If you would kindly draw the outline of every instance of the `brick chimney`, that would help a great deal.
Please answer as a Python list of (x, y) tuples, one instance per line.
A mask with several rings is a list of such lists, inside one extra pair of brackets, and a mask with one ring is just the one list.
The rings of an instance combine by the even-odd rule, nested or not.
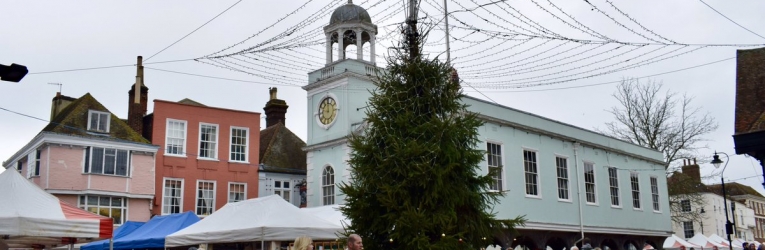
[(70, 97), (62, 95), (61, 96), (61, 92), (57, 92), (55, 97), (52, 100), (51, 112), (50, 121), (53, 121), (56, 116), (71, 103), (77, 99)]
[(285, 124), (285, 118), (288, 106), (284, 100), (277, 99), (277, 87), (269, 88), (270, 99), (265, 105), (264, 109), (266, 116), (266, 127), (270, 127), (279, 123)]
[[(144, 84), (144, 78), (142, 60), (142, 56), (137, 56), (137, 68), (136, 81), (129, 91), (128, 118), (128, 125), (134, 130), (140, 134), (143, 134), (143, 117), (147, 114), (148, 94), (148, 88)], [(138, 96), (136, 96), (136, 92), (139, 92)]]
[(747, 50), (737, 50), (736, 78), (735, 120), (735, 134), (743, 134), (765, 130), (765, 124), (759, 119), (764, 115), (765, 107), (765, 75), (765, 48)]
[(697, 163), (695, 158), (693, 159), (683, 159), (682, 173), (687, 176), (688, 176), (690, 180), (692, 180), (696, 181), (700, 183), (701, 182), (700, 171), (700, 167)]

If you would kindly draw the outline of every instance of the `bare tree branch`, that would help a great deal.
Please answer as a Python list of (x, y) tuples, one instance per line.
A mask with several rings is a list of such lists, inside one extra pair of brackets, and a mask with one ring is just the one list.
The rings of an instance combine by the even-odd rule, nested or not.
[[(601, 132), (623, 140), (654, 149), (662, 152), (666, 163), (667, 177), (673, 174), (675, 168), (669, 169), (677, 159), (692, 159), (698, 149), (703, 148), (704, 136), (716, 130), (718, 126), (714, 118), (697, 107), (692, 106), (693, 97), (668, 91), (662, 92), (663, 84), (652, 81), (643, 84), (636, 79), (625, 79), (617, 88), (616, 92), (612, 95), (620, 104), (607, 111), (614, 116), (615, 121), (606, 123), (606, 130)], [(681, 201), (689, 201), (692, 207), (701, 207), (704, 203), (702, 195), (704, 191), (703, 186), (699, 180), (668, 181), (668, 192), (670, 196), (670, 208), (673, 221), (699, 221), (703, 215), (698, 211), (682, 211)]]

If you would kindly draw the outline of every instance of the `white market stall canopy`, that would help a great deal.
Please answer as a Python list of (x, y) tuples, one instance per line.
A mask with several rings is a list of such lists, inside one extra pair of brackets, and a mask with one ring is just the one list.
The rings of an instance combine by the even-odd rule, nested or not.
[(350, 221), (342, 213), (339, 209), (341, 208), (341, 205), (330, 205), (326, 206), (322, 206), (307, 208), (302, 208), (301, 211), (305, 212), (312, 215), (328, 221), (340, 227), (345, 227), (350, 226)]
[(713, 249), (711, 248), (717, 247), (718, 249), (722, 249), (723, 247), (727, 247), (727, 245), (724, 245), (720, 243), (718, 243), (712, 240), (701, 234), (697, 234), (692, 237), (692, 238), (687, 241), (689, 242), (698, 245), (704, 248), (708, 248)]
[(113, 228), (113, 219), (96, 215), (61, 201), (56, 197), (44, 191), (12, 169), (0, 173), (0, 224), (0, 233), (5, 239), (0, 240), (0, 245), (7, 246), (11, 248), (26, 248), (36, 245), (52, 246), (57, 245), (64, 245), (70, 243), (79, 243), (111, 237)]
[(265, 197), (253, 199), (227, 204), (220, 209), (199, 222), (166, 237), (165, 242), (165, 247), (173, 247), (195, 245), (206, 243), (223, 243), (269, 241), (293, 241), (296, 237), (305, 235), (315, 240), (331, 240), (339, 238), (340, 233), (343, 232), (343, 228), (325, 220), (316, 217), (304, 212), (277, 195), (273, 195)]
[(691, 243), (681, 238), (674, 234), (673, 234), (665, 240), (663, 244), (663, 249), (679, 249), (682, 247), (686, 247), (684, 248), (689, 249), (692, 247), (701, 249), (700, 246)]
[[(730, 243), (727, 240), (716, 234), (713, 234), (706, 238), (710, 239), (709, 240), (722, 245), (727, 248), (729, 248)], [(734, 243), (733, 247), (736, 248), (743, 249), (743, 245), (741, 244), (735, 244), (736, 241), (734, 239)]]

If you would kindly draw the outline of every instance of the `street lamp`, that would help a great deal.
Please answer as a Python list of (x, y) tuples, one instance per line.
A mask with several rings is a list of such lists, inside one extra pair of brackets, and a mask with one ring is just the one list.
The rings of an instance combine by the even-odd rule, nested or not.
[[(724, 205), (726, 220), (726, 224), (725, 226), (727, 238), (729, 244), (730, 250), (733, 250), (732, 242), (731, 238), (731, 234), (733, 230), (728, 214), (727, 197), (725, 188), (725, 184), (723, 174), (726, 168), (729, 161), (729, 156), (723, 152), (719, 152), (726, 156), (726, 160), (725, 165), (722, 170), (720, 174), (721, 178), (722, 188), (724, 201)], [(720, 166), (722, 162), (718, 155), (716, 151), (711, 162), (717, 170)]]
[(19, 65), (14, 63), (9, 66), (0, 64), (0, 80), (2, 81), (19, 82), (28, 72), (27, 67), (23, 65)]

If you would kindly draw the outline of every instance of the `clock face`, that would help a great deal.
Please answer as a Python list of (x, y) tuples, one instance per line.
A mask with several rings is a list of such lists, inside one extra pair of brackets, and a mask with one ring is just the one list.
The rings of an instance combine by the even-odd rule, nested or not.
[(325, 97), (320, 103), (318, 112), (319, 120), (322, 124), (327, 125), (331, 124), (337, 116), (337, 104), (335, 100), (331, 97)]

